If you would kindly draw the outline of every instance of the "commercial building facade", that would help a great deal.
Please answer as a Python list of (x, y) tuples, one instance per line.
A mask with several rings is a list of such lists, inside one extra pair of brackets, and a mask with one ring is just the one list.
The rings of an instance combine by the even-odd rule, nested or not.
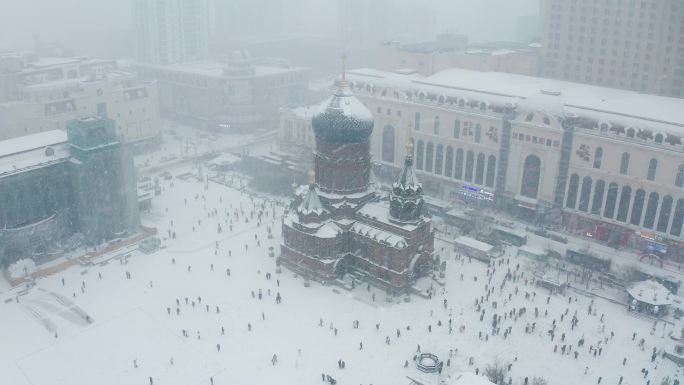
[(375, 176), (389, 181), (401, 166), (401, 145), (410, 136), (415, 140), (415, 166), (427, 194), (449, 200), (460, 200), (473, 204), (496, 205), (538, 225), (563, 226), (568, 230), (614, 245), (646, 246), (659, 252), (676, 253), (683, 239), (684, 211), (684, 149), (682, 139), (684, 132), (684, 100), (639, 94), (632, 92), (517, 75), (449, 69), (429, 77), (363, 69), (349, 72), (350, 87), (374, 114), (376, 127), (371, 140), (371, 150), (376, 155)]
[(89, 116), (109, 117), (116, 121), (115, 131), (118, 139), (125, 142), (153, 142), (158, 140), (161, 130), (156, 83), (148, 81), (142, 81), (133, 73), (120, 69), (116, 61), (73, 57), (71, 58), (44, 58), (36, 61), (25, 63), (18, 59), (8, 59), (14, 66), (3, 74), (2, 81), (5, 86), (4, 98), (0, 103), (0, 140), (8, 139), (57, 129), (65, 130), (68, 121)]
[(684, 4), (678, 0), (591, 0), (542, 0), (541, 4), (542, 38), (541, 76), (675, 97), (684, 97)]

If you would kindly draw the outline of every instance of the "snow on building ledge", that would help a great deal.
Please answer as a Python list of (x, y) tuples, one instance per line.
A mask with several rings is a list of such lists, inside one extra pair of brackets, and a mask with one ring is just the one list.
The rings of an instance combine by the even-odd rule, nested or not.
[(684, 135), (684, 99), (644, 94), (630, 91), (530, 76), (495, 72), (483, 72), (454, 68), (441, 71), (430, 76), (383, 71), (370, 68), (362, 68), (348, 72), (350, 87), (358, 96), (370, 95), (388, 97), (399, 94), (401, 99), (421, 103), (435, 103), (445, 107), (473, 108), (489, 115), (492, 106), (499, 106), (499, 110), (512, 108), (527, 111), (553, 107), (551, 112), (562, 117), (586, 117), (598, 122), (608, 122), (630, 128), (652, 130), (680, 137)]
[(49, 131), (6, 140), (0, 142), (0, 178), (37, 168), (64, 161), (70, 157), (70, 153), (67, 141), (67, 135), (65, 131), (57, 130)]

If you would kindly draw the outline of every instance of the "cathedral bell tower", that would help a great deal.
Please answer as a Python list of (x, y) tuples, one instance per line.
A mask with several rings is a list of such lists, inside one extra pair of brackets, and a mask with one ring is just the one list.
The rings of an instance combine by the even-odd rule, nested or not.
[(406, 155), (403, 168), (397, 179), (393, 184), (391, 193), (389, 198), (390, 202), (390, 216), (393, 221), (405, 223), (416, 222), (422, 219), (422, 214), (424, 202), (422, 194), (422, 186), (415, 173), (413, 166), (413, 145), (410, 139), (406, 146)]

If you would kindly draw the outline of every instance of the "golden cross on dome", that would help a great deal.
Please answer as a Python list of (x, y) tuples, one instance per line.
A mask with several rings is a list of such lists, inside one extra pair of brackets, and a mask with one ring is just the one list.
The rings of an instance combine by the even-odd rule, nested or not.
[(408, 157), (412, 157), (413, 153), (413, 146), (414, 146), (412, 141), (410, 137), (407, 141), (406, 145), (405, 143), (406, 156)]
[(406, 142), (405, 146), (406, 154), (407, 157), (412, 158), (413, 154), (413, 150), (414, 146), (411, 133), (411, 128), (410, 124), (408, 125), (407, 125), (405, 130), (406, 138)]
[(315, 184), (315, 167), (316, 161), (315, 152), (313, 149), (311, 152), (311, 162), (308, 173), (309, 183), (311, 184)]
[(346, 74), (346, 62), (347, 56), (345, 52), (343, 52), (340, 58), (341, 60), (341, 64), (342, 68), (341, 77), (340, 87), (344, 89), (347, 85)]
[(315, 172), (313, 168), (311, 168), (308, 173), (309, 181), (310, 184), (314, 184), (315, 182)]

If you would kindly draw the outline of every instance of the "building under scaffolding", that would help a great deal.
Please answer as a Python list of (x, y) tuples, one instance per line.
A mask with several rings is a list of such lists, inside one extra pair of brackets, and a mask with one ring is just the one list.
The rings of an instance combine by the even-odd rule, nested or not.
[(135, 176), (131, 154), (128, 148), (120, 144), (116, 138), (113, 121), (101, 118), (86, 118), (69, 122), (67, 132), (57, 130), (31, 135), (0, 142), (0, 264), (6, 266), (21, 258), (30, 258), (39, 263), (47, 261), (81, 245), (93, 246), (137, 232), (139, 225)]

